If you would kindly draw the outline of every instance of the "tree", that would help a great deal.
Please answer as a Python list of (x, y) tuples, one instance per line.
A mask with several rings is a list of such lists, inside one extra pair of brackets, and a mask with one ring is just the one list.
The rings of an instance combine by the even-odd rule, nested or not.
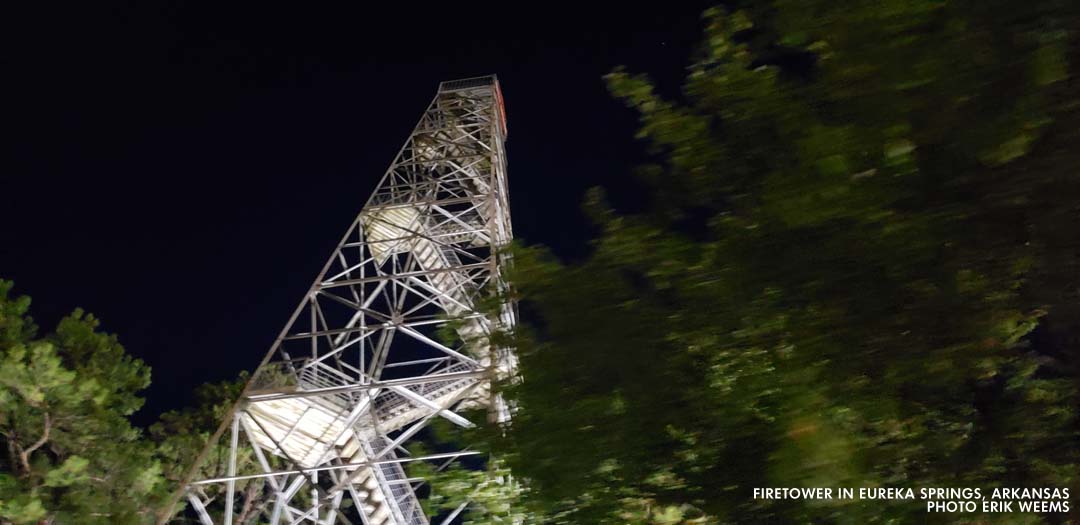
[[(149, 430), (150, 436), (157, 446), (158, 456), (165, 467), (163, 474), (169, 485), (175, 489), (180, 487), (188, 470), (207, 444), (216, 428), (227, 416), (233, 403), (238, 399), (249, 377), (245, 371), (237, 379), (202, 385), (195, 390), (195, 404), (182, 410), (165, 412)], [(273, 501), (271, 491), (264, 478), (236, 482), (236, 491), (239, 496), (233, 522), (239, 525), (257, 523), (263, 512)], [(206, 478), (225, 471), (229, 456), (229, 443), (225, 440), (220, 440), (211, 447), (195, 478)], [(223, 513), (225, 496), (222, 485), (215, 484), (195, 488), (209, 497), (208, 511), (218, 522)], [(238, 449), (237, 463), (242, 472), (246, 465), (252, 465), (258, 460), (250, 446), (241, 443)], [(169, 523), (187, 523), (180, 507)], [(280, 466), (276, 457), (268, 454), (266, 458), (269, 465)], [(197, 517), (189, 522), (197, 523)]]
[[(128, 417), (144, 403), (138, 393), (150, 384), (150, 369), (139, 360), (127, 355), (115, 336), (100, 332), (98, 319), (80, 310), (61, 320), (55, 331), (41, 338), (29, 314), (29, 297), (10, 297), (11, 281), (0, 281), (0, 436), (7, 454), (0, 459), (0, 524), (151, 524), (166, 498), (178, 488), (185, 473), (248, 380), (245, 373), (235, 380), (203, 385), (197, 389), (195, 406), (165, 413), (146, 433), (130, 424)], [(237, 525), (255, 523), (269, 500), (262, 480), (240, 482)], [(203, 470), (216, 468), (225, 462), (229, 452), (222, 446), (212, 450)], [(255, 460), (250, 448), (242, 448), (238, 460), (242, 465)], [(181, 523), (187, 518), (177, 513), (172, 522)], [(211, 513), (221, 513), (220, 505), (211, 505)]]
[(409, 474), (414, 477), (422, 477), (430, 487), (428, 497), (423, 501), (426, 515), (447, 519), (451, 515), (462, 516), (464, 525), (483, 525), (503, 523), (519, 525), (539, 523), (538, 515), (530, 512), (522, 503), (526, 490), (499, 459), (490, 459), (484, 468), (469, 469), (453, 463), (442, 469), (425, 462), (409, 463)]
[(0, 524), (129, 524), (144, 523), (163, 492), (160, 466), (153, 445), (143, 440), (141, 432), (127, 420), (143, 403), (137, 393), (149, 384), (150, 371), (142, 362), (127, 355), (115, 336), (100, 332), (98, 319), (78, 309), (60, 321), (54, 332), (41, 337), (28, 313), (30, 298), (9, 296), (13, 283), (0, 280), (0, 436), (6, 453), (0, 460)]
[[(617, 71), (608, 77), (610, 89), (642, 115), (640, 133), (659, 161), (640, 170), (655, 199), (648, 213), (621, 216), (594, 190), (586, 207), (602, 231), (586, 261), (567, 265), (539, 247), (517, 249), (513, 279), (532, 327), (516, 334), (524, 382), (506, 387), (520, 409), (504, 438), (490, 431), (493, 447), (527, 483), (534, 508), (560, 522), (637, 523), (800, 521), (851, 523), (964, 519), (955, 515), (927, 515), (921, 507), (905, 501), (754, 501), (752, 487), (790, 486), (1058, 486), (1080, 490), (1075, 473), (1080, 465), (1080, 371), (1076, 347), (1032, 347), (1030, 333), (1047, 319), (1076, 327), (1077, 265), (1080, 105), (1073, 66), (1080, 16), (1069, 2), (843, 2), (779, 0), (750, 14), (708, 11), (706, 38), (678, 101), (659, 97), (648, 78)], [(1022, 521), (1031, 517), (1007, 514), (968, 517), (984, 521)]]

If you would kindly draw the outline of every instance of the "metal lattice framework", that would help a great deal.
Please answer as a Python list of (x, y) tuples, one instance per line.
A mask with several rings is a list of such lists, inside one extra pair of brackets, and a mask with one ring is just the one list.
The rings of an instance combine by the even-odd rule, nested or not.
[[(436, 417), (464, 427), (473, 426), (459, 411), (485, 407), (491, 420), (507, 422), (510, 410), (491, 386), (492, 380), (514, 376), (517, 367), (513, 352), (491, 343), (491, 334), (515, 326), (514, 304), (500, 300), (507, 287), (501, 271), (505, 263), (501, 249), (512, 240), (504, 145), (507, 130), (499, 83), (492, 76), (445, 82), (378, 185), (260, 365), (240, 399), (190, 473), (183, 495), (201, 523), (232, 525), (240, 520), (274, 524), (428, 524), (416, 494), (424, 480), (407, 477), (404, 464), (414, 461), (449, 462), (473, 452), (459, 451), (412, 457), (404, 445)], [(254, 485), (266, 495), (255, 503), (249, 497)], [(479, 307), (482, 302), (497, 304), (495, 313)], [(462, 511), (461, 507), (443, 520), (447, 523)]]

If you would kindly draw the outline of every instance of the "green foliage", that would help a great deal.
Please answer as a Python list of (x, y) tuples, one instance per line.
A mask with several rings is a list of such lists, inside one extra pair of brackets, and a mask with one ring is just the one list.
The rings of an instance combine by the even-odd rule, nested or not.
[[(250, 376), (243, 371), (237, 379), (202, 385), (196, 389), (194, 406), (182, 410), (171, 411), (161, 415), (158, 422), (150, 427), (150, 437), (157, 446), (158, 455), (165, 468), (163, 474), (170, 487), (178, 487), (196, 459), (206, 446), (210, 446), (206, 457), (195, 473), (197, 479), (216, 477), (227, 471), (230, 450), (228, 438), (211, 441), (212, 435), (221, 423), (227, 420), (232, 406), (240, 396)], [(238, 481), (235, 485), (238, 496), (234, 521), (237, 525), (249, 525), (257, 522), (269, 500), (269, 486), (264, 478)], [(207, 512), (218, 522), (224, 513), (225, 487), (222, 483), (199, 487), (207, 504)], [(237, 469), (242, 472), (256, 469), (256, 456), (246, 441), (241, 441), (237, 451)], [(282, 380), (274, 371), (269, 371), (262, 379), (269, 382)], [(272, 468), (281, 466), (277, 457), (267, 454), (266, 459)]]
[(115, 337), (98, 331), (100, 321), (78, 309), (59, 323), (55, 332), (40, 338), (28, 314), (29, 297), (10, 298), (12, 282), (0, 280), (0, 438), (7, 453), (0, 460), (0, 521), (7, 523), (108, 524), (145, 523), (154, 504), (163, 494), (161, 470), (153, 448), (126, 419), (143, 404), (137, 393), (149, 384), (149, 370), (141, 361), (127, 356)]
[[(586, 206), (602, 231), (587, 261), (564, 265), (542, 248), (517, 247), (512, 279), (535, 323), (515, 335), (525, 381), (507, 389), (520, 408), (506, 437), (491, 439), (495, 449), (532, 489), (526, 495), (555, 523), (821, 522), (866, 523), (935, 520), (911, 502), (814, 502), (753, 500), (751, 488), (774, 486), (1071, 486), (1078, 489), (1080, 376), (1075, 345), (1066, 354), (1030, 347), (1028, 334), (1048, 318), (1067, 326), (1080, 271), (1076, 254), (1080, 161), (1075, 145), (1080, 127), (1074, 63), (1080, 15), (1066, 2), (777, 1), (750, 14), (708, 11), (705, 44), (689, 72), (681, 101), (661, 99), (648, 78), (617, 71), (607, 78), (612, 92), (641, 114), (640, 135), (662, 162), (642, 170), (655, 196), (655, 207), (640, 216), (620, 216), (594, 191)], [(777, 44), (788, 54), (812, 58), (813, 68), (798, 72), (790, 59), (767, 65)], [(972, 519), (1008, 522), (1017, 515), (993, 515)]]
[[(26, 297), (9, 297), (12, 283), (0, 280), (0, 437), (7, 454), (0, 456), (0, 523), (16, 525), (46, 522), (56, 524), (151, 524), (164, 501), (175, 489), (241, 392), (248, 376), (244, 374), (234, 381), (203, 385), (196, 392), (196, 404), (192, 408), (164, 413), (145, 435), (127, 420), (144, 402), (137, 393), (150, 384), (150, 371), (142, 362), (127, 355), (115, 336), (98, 332), (99, 320), (80, 310), (61, 320), (54, 333), (41, 337), (27, 312), (31, 301)], [(264, 480), (237, 482), (240, 514), (234, 522), (241, 525), (254, 523), (265, 500)], [(227, 442), (212, 448), (202, 467), (203, 474), (221, 472), (228, 457)], [(255, 461), (251, 449), (242, 447), (237, 461), (241, 469)], [(221, 513), (221, 497), (210, 486), (210, 513)]]
[[(158, 444), (159, 452), (165, 466), (164, 474), (169, 481), (180, 482), (198, 454), (210, 439), (220, 423), (225, 420), (233, 403), (239, 398), (248, 377), (247, 373), (242, 373), (237, 380), (202, 385), (195, 390), (195, 404), (189, 409), (167, 412), (161, 415), (158, 422), (150, 427), (149, 432), (152, 439)], [(228, 443), (220, 443), (210, 455), (202, 468), (205, 472), (218, 472), (227, 461), (228, 455)]]
[(410, 475), (424, 477), (433, 489), (430, 495), (424, 502), (425, 510), (430, 517), (446, 512), (452, 512), (466, 504), (463, 523), (467, 525), (486, 525), (499, 523), (530, 524), (540, 522), (523, 507), (523, 496), (526, 490), (502, 463), (492, 459), (484, 470), (472, 470), (463, 468), (455, 463), (441, 471), (429, 463), (421, 462), (409, 464)]

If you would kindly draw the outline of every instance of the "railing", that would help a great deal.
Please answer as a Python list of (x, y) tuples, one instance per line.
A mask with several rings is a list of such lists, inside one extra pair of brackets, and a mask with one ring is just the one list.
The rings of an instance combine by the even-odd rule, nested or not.
[[(385, 391), (376, 400), (375, 414), (378, 421), (384, 422), (413, 408), (413, 401), (393, 391)], [(406, 388), (429, 400), (433, 401), (450, 392), (464, 387), (479, 379), (468, 377), (457, 380), (447, 380), (408, 386)], [(441, 371), (439, 373), (451, 373), (468, 371), (469, 367), (462, 362)]]
[[(351, 385), (357, 383), (354, 379), (343, 373), (321, 362), (317, 362), (313, 364), (307, 364), (299, 368), (298, 381), (301, 390), (309, 390), (340, 387)], [(342, 408), (348, 408), (353, 404), (353, 400), (349, 393), (339, 393), (316, 397), (334, 404)]]
[(442, 93), (455, 91), (479, 87), (493, 86), (497, 81), (495, 74), (486, 76), (478, 77), (441, 82), (439, 86), (439, 92)]
[[(374, 473), (387, 499), (386, 503), (394, 506), (404, 520), (403, 525), (427, 525), (428, 521), (411, 486), (401, 463), (383, 463), (375, 465)], [(389, 445), (389, 441), (382, 437), (377, 437), (365, 446), (370, 447), (368, 453), (373, 454), (375, 450), (381, 450)], [(391, 451), (386, 454), (385, 459), (396, 459), (396, 455)]]

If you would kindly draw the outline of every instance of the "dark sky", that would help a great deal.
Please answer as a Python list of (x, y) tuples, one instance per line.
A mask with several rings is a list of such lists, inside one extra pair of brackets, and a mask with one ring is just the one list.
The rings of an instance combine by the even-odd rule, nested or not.
[(0, 168), (0, 277), (16, 281), (16, 292), (34, 296), (33, 314), (46, 329), (77, 305), (95, 313), (132, 353), (151, 365), (155, 376), (140, 421), (187, 402), (195, 384), (232, 377), (256, 365), (434, 94), (438, 81), (494, 73), (502, 83), (509, 120), (509, 172), (515, 233), (527, 242), (548, 244), (567, 257), (585, 249), (580, 202), (585, 188), (603, 184), (632, 201), (626, 190), (631, 166), (642, 158), (642, 145), (634, 140), (636, 116), (608, 94), (601, 77), (617, 65), (652, 74), (668, 90), (676, 89), (701, 31), (700, 14), (709, 2), (648, 2), (648, 10), (624, 1), (604, 8), (584, 2), (559, 6), (518, 2), (484, 5), (468, 2), (386, 2), (382, 7), (341, 9), (306, 3), (146, 2), (43, 4), (36, 12), (6, 12), (2, 115), (4, 135)]

